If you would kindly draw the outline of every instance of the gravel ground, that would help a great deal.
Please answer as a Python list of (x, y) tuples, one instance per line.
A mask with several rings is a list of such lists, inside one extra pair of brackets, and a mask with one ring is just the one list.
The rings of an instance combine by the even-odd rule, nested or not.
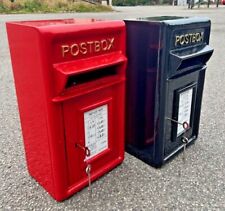
[[(110, 13), (62, 14), (1, 15), (0, 16), (0, 176), (0, 210), (225, 210), (225, 149), (224, 145), (225, 139), (225, 126), (224, 122), (225, 116), (225, 61), (224, 57), (225, 47), (225, 7), (207, 9), (203, 8), (190, 11), (182, 7), (139, 7), (116, 7), (117, 12)], [(55, 201), (28, 175), (24, 155), (18, 111), (14, 87), (11, 66), (5, 29), (5, 21), (13, 20), (67, 18), (72, 17), (90, 17), (118, 19), (157, 15), (208, 16), (212, 21), (211, 45), (215, 50), (214, 54), (208, 65), (202, 110), (199, 140), (187, 150), (187, 163), (183, 164), (181, 154), (168, 163), (162, 169), (155, 169), (127, 154), (124, 163), (92, 184), (94, 198), (90, 199), (86, 188), (65, 201), (60, 203)]]

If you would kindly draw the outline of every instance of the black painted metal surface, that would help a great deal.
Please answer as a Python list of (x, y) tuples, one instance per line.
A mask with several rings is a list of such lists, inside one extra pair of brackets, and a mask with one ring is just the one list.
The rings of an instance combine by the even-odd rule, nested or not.
[[(206, 67), (206, 63), (213, 53), (213, 49), (209, 46), (210, 28), (210, 20), (206, 18), (200, 18), (196, 17), (192, 18), (184, 17), (165, 16), (163, 17), (157, 17), (141, 18), (130, 20), (125, 20), (127, 29), (127, 49), (128, 61), (127, 82), (126, 147), (127, 151), (152, 166), (159, 167), (170, 158), (178, 152), (183, 149), (184, 144), (183, 142), (185, 136), (188, 140), (188, 145), (192, 143), (198, 136), (201, 105)], [(189, 127), (185, 129), (175, 121), (182, 123), (187, 122)]]

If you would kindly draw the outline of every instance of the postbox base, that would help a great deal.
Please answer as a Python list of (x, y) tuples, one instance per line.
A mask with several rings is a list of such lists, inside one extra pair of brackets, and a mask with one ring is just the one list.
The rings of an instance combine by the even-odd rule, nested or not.
[[(63, 192), (60, 193), (52, 192), (46, 189), (46, 186), (34, 176), (32, 174), (28, 169), (29, 175), (41, 186), (47, 191), (52, 198), (59, 202), (62, 202), (67, 199), (71, 197), (88, 186), (88, 179), (83, 181), (82, 183), (76, 184), (68, 188), (65, 188)], [(99, 171), (92, 175), (91, 179), (92, 184), (94, 182), (117, 167), (123, 162), (124, 158), (125, 157), (118, 157), (118, 158), (109, 163), (105, 166)]]
[[(161, 168), (165, 163), (170, 161), (173, 158), (183, 151), (183, 147), (181, 146), (176, 150), (172, 152), (168, 155), (166, 156), (162, 155), (162, 159), (157, 159), (157, 160), (153, 158), (153, 154), (154, 154), (152, 145), (151, 145), (148, 147), (142, 148), (142, 149), (135, 146), (134, 146), (127, 144), (126, 147), (126, 152), (127, 152), (132, 155), (141, 160), (147, 164), (153, 167), (157, 168)], [(188, 147), (196, 142), (196, 138), (194, 138), (190, 140), (191, 141), (187, 144), (187, 148)]]

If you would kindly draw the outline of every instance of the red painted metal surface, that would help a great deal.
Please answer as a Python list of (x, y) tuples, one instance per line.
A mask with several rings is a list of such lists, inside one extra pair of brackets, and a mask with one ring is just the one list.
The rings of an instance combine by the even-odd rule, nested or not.
[[(91, 181), (95, 180), (122, 162), (124, 158), (124, 108), (126, 59), (125, 52), (125, 26), (123, 21), (105, 21), (68, 19), (63, 20), (29, 21), (7, 23), (7, 30), (12, 61), (17, 96), (24, 142), (27, 164), (30, 175), (36, 179), (56, 200), (61, 201), (88, 185), (88, 178), (85, 171), (87, 164), (91, 164)], [(86, 158), (84, 150), (85, 145), (91, 147), (91, 156)], [(94, 145), (88, 145), (87, 140), (95, 140)], [(103, 145), (99, 144), (102, 139)]]

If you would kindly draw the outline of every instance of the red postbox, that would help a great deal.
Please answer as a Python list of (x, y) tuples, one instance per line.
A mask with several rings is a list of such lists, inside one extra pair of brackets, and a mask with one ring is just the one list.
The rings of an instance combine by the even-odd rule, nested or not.
[(30, 175), (36, 179), (56, 200), (61, 201), (88, 185), (87, 169), (90, 170), (91, 181), (95, 180), (122, 162), (124, 158), (124, 112), (126, 59), (125, 52), (125, 25), (123, 21), (111, 21), (66, 19), (62, 20), (27, 21), (6, 23), (12, 62), (16, 89), (28, 168)]

